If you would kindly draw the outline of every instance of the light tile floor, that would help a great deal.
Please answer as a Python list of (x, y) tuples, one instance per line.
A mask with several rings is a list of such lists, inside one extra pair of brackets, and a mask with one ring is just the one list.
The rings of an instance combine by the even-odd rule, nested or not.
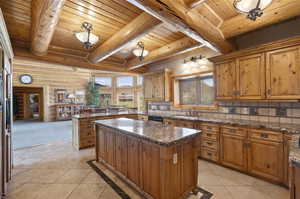
[[(120, 199), (113, 189), (103, 181), (95, 171), (90, 168), (86, 161), (90, 160), (95, 158), (94, 150), (89, 149), (78, 152), (72, 148), (71, 143), (54, 143), (56, 144), (43, 145), (14, 151), (14, 158), (15, 165), (13, 171), (13, 178), (9, 185), (9, 199)], [(284, 188), (240, 173), (199, 159), (199, 186), (214, 194), (212, 199), (289, 199), (289, 191)], [(107, 170), (103, 169), (108, 176), (116, 181), (119, 186), (129, 195), (134, 199), (140, 198), (136, 193), (131, 190), (111, 173)], [(191, 196), (189, 199), (199, 199), (200, 197)]]

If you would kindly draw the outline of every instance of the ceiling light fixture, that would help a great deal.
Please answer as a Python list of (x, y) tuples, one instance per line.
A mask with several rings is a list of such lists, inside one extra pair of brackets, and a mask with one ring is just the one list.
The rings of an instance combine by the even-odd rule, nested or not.
[(83, 43), (85, 48), (87, 49), (91, 48), (94, 44), (98, 42), (99, 38), (99, 37), (91, 33), (92, 29), (92, 24), (91, 24), (87, 22), (83, 22), (85, 23), (82, 23), (82, 28), (86, 31), (82, 32), (75, 33), (76, 38)]
[(194, 56), (187, 60), (187, 62), (184, 58), (184, 61), (183, 66), (186, 67), (186, 66), (195, 67), (201, 64), (202, 64), (203, 60), (203, 56), (201, 54), (200, 56), (196, 57), (198, 56)]
[(261, 17), (263, 14), (263, 10), (268, 6), (271, 4), (272, 0), (235, 0), (233, 4), (234, 8), (239, 12), (242, 13), (247, 14), (247, 18), (254, 21), (258, 18), (256, 17)]
[(137, 45), (137, 47), (132, 51), (135, 56), (139, 57), (139, 60), (142, 61), (146, 55), (147, 56), (149, 53), (149, 51), (145, 49), (144, 44), (143, 42), (138, 42)]

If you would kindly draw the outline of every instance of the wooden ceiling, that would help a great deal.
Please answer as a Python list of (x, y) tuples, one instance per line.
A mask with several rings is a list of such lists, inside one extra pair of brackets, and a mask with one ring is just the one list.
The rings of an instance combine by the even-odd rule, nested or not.
[[(49, 34), (49, 46), (45, 45), (48, 50), (48, 54), (44, 56), (32, 55), (33, 28), (37, 24), (32, 19), (32, 10), (38, 8), (32, 6), (34, 0), (0, 0), (0, 4), (8, 29), (16, 55), (24, 56), (53, 61), (60, 60), (61, 63), (68, 59), (70, 64), (76, 63), (76, 59), (86, 63), (78, 66), (96, 69), (118, 71), (127, 71), (128, 68), (137, 69), (163, 57), (159, 53), (170, 56), (186, 49), (190, 49), (201, 46), (199, 42), (202, 37), (205, 45), (206, 40), (225, 53), (234, 50), (234, 46), (227, 39), (268, 25), (300, 15), (300, 0), (276, 0), (264, 11), (264, 15), (254, 22), (248, 19), (233, 8), (233, 0), (117, 0), (65, 0), (64, 4), (58, 12), (50, 15), (57, 14), (58, 20), (57, 25), (53, 21), (53, 35)], [(93, 24), (93, 33), (100, 37), (100, 41), (92, 48), (87, 50), (75, 37), (74, 33), (81, 31), (81, 25), (84, 21)], [(142, 64), (138, 63), (132, 52), (138, 41), (143, 41), (147, 50), (151, 52), (152, 58)], [(152, 19), (152, 24), (145, 23), (145, 31), (133, 22), (146, 13), (151, 16), (144, 16)], [(121, 41), (108, 41), (115, 35), (128, 36), (129, 42)], [(90, 53), (94, 54), (93, 59), (88, 60)], [(60, 0), (44, 0), (44, 2), (54, 2)], [(99, 52), (105, 48), (108, 52)], [(187, 37), (196, 38), (197, 42)], [(125, 33), (131, 31), (130, 37)], [(101, 60), (97, 64), (95, 60)]]

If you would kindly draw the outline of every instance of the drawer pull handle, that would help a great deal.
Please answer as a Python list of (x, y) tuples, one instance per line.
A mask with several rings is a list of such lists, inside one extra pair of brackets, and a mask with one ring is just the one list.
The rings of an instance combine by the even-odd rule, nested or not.
[(207, 127), (208, 130), (212, 130), (212, 127)]
[(264, 138), (268, 138), (270, 136), (266, 133), (261, 133), (261, 137)]
[(213, 156), (211, 155), (213, 154), (208, 152), (207, 155), (209, 156)]
[(209, 133), (205, 134), (210, 137), (213, 135)]
[(214, 144), (210, 142), (206, 142), (208, 146), (209, 145), (213, 145)]
[(231, 134), (232, 133), (235, 133), (235, 130), (234, 129), (230, 129)]

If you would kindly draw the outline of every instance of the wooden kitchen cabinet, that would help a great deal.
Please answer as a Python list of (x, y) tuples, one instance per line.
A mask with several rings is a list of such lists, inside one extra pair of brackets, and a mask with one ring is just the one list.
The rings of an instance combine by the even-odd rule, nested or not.
[(116, 152), (115, 153), (116, 159), (115, 157), (116, 169), (125, 176), (127, 176), (127, 156), (128, 158), (127, 149), (127, 140), (126, 136), (120, 134), (116, 134), (115, 139), (116, 146), (115, 147)]
[(235, 98), (236, 84), (236, 64), (235, 60), (230, 60), (225, 62), (216, 64), (215, 66), (216, 84), (216, 99), (220, 100), (224, 100), (224, 99), (228, 100), (233, 99)]
[(220, 146), (221, 150), (220, 148), (221, 153), (220, 154), (220, 158), (221, 164), (227, 166), (243, 171), (247, 171), (247, 145), (246, 147), (247, 141), (247, 130), (243, 129), (239, 129), (234, 127), (223, 127), (222, 129), (221, 127)]
[(255, 139), (251, 139), (249, 143), (248, 144), (248, 172), (251, 174), (255, 175), (280, 183), (283, 181), (283, 144), (278, 142), (274, 142)]
[(264, 54), (260, 53), (261, 54), (257, 54), (248, 56), (241, 57), (237, 59), (236, 68), (236, 95), (238, 99), (264, 99), (265, 97), (265, 63)]
[(110, 164), (111, 165), (115, 166), (115, 134), (111, 131), (107, 130), (109, 131), (106, 131), (106, 151), (105, 156), (106, 158), (105, 157), (106, 162)]
[(216, 100), (296, 100), (300, 99), (300, 53), (299, 38), (297, 39), (291, 39), (274, 42), (246, 50), (236, 51), (232, 53), (211, 58), (208, 59), (213, 62), (215, 66), (216, 96)]
[(298, 45), (297, 47), (293, 47), (267, 52), (266, 56), (267, 58), (267, 77), (266, 81), (267, 91), (267, 99), (300, 99), (300, 48)]
[(145, 74), (144, 75), (144, 99), (150, 101), (172, 101), (172, 91), (171, 70), (167, 69), (163, 70), (165, 71), (159, 72), (153, 72)]
[(127, 139), (128, 149), (128, 154), (136, 154), (134, 155), (128, 155), (128, 171), (127, 175), (130, 180), (137, 185), (140, 185), (140, 173), (137, 171), (140, 171), (140, 142), (138, 139), (131, 137), (129, 138), (131, 139)]
[(144, 191), (151, 195), (154, 198), (159, 198), (160, 196), (160, 173), (158, 172), (160, 168), (160, 148), (156, 145), (152, 144), (148, 142), (142, 142), (142, 171), (143, 181), (142, 183)]
[(290, 199), (300, 199), (300, 167), (299, 162), (296, 166), (296, 163), (290, 163), (292, 164), (291, 167), (291, 174), (292, 172), (291, 179), (291, 184)]

